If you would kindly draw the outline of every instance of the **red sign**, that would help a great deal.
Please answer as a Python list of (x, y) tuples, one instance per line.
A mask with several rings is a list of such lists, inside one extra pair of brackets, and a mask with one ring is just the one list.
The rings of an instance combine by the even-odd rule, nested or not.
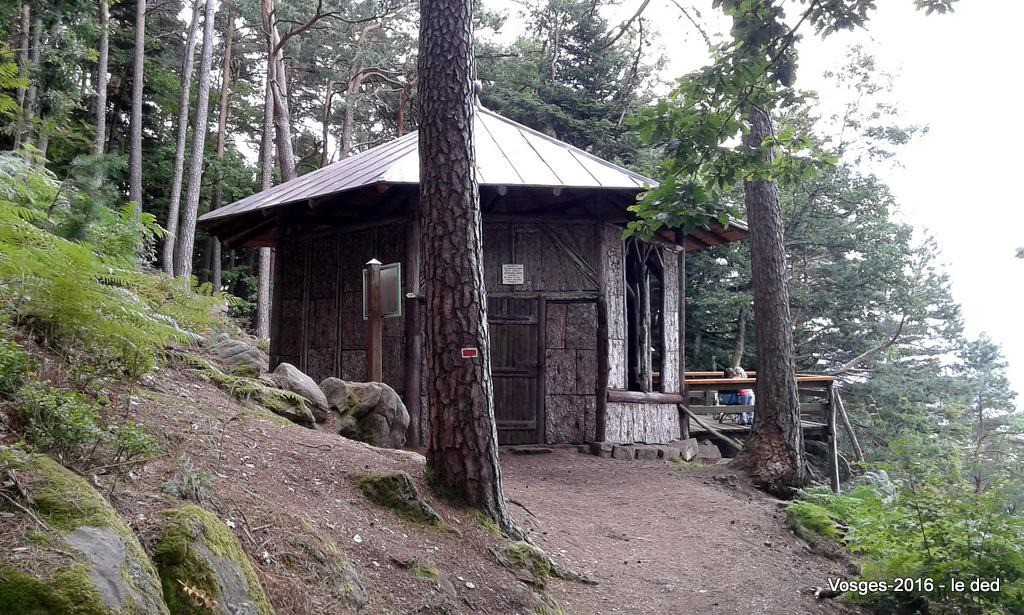
[(479, 354), (478, 348), (461, 348), (461, 358), (466, 359), (477, 358)]

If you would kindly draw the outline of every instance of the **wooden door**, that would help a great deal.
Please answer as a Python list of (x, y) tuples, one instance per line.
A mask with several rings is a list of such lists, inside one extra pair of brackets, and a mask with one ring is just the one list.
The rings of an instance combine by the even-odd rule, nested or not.
[(533, 299), (492, 298), (488, 302), (488, 320), (491, 344), (491, 365), (494, 388), (495, 413), (499, 444), (536, 444), (544, 442), (543, 392), (543, 379), (539, 377), (542, 370), (544, 347), (542, 337), (544, 330), (542, 300)]

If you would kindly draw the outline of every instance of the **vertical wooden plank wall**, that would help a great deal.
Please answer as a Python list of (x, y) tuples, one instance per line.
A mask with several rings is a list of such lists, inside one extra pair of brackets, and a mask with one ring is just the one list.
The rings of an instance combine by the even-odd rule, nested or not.
[(624, 242), (622, 238), (622, 228), (605, 223), (604, 230), (606, 247), (607, 287), (606, 295), (608, 306), (608, 367), (609, 371), (608, 388), (621, 390), (626, 388), (626, 330)]
[(662, 314), (663, 346), (664, 352), (661, 373), (662, 392), (669, 393), (680, 393), (679, 370), (680, 335), (679, 322), (677, 317), (679, 296), (678, 281), (678, 261), (675, 253), (662, 247), (662, 260), (664, 264), (663, 275), (663, 309)]

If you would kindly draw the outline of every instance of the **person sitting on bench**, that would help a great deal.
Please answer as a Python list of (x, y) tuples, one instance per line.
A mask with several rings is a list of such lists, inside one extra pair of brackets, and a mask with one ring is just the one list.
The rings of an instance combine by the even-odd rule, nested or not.
[[(737, 391), (720, 394), (719, 398), (722, 405), (754, 405), (754, 393), (752, 389), (740, 389)], [(745, 371), (740, 367), (725, 369), (726, 375), (729, 379), (743, 379), (747, 378)], [(749, 412), (740, 412), (739, 424), (744, 425), (752, 425), (753, 413)]]

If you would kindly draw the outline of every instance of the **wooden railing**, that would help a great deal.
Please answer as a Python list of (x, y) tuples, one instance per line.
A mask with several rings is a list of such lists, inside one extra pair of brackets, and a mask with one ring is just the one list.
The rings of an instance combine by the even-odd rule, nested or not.
[[(694, 402), (694, 397), (704, 402), (690, 403), (689, 408), (694, 414), (705, 415), (734, 414), (753, 411), (753, 406), (735, 405), (714, 405), (713, 400), (715, 393), (722, 391), (737, 391), (743, 389), (756, 389), (756, 372), (748, 372), (749, 378), (725, 378), (722, 372), (687, 372), (685, 380), (689, 401)], [(804, 374), (797, 374), (796, 378), (801, 398), (801, 415), (823, 419), (827, 418), (828, 410), (831, 403), (835, 376)]]
[[(797, 374), (796, 379), (800, 397), (801, 426), (806, 433), (812, 429), (819, 432), (824, 432), (829, 461), (829, 481), (834, 492), (839, 490), (839, 473), (836, 431), (838, 397), (835, 388), (836, 377), (827, 375)], [(723, 372), (686, 372), (685, 383), (686, 413), (680, 411), (682, 438), (689, 438), (691, 415), (703, 427), (710, 427), (698, 417), (753, 412), (755, 407), (751, 405), (719, 405), (714, 403), (716, 394), (721, 391), (737, 391), (743, 389), (756, 389), (756, 373), (748, 371), (748, 378), (726, 378)], [(734, 444), (732, 440), (722, 434), (715, 434)], [(822, 422), (810, 422), (805, 418), (812, 418)]]

